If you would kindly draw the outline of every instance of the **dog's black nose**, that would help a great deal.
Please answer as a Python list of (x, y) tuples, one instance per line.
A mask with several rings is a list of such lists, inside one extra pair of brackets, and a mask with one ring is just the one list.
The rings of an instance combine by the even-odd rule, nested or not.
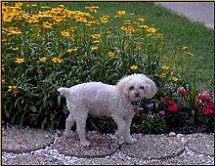
[(139, 93), (135, 93), (135, 97), (139, 97), (141, 95)]

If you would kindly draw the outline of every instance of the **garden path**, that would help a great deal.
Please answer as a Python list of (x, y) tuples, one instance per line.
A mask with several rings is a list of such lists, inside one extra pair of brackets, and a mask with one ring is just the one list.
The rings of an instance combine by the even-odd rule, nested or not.
[(166, 164), (175, 165), (214, 165), (214, 133), (210, 134), (197, 133), (193, 134), (176, 134), (172, 132), (168, 134), (154, 135), (134, 134), (138, 141), (137, 143), (132, 145), (122, 144), (122, 141), (118, 141), (112, 134), (101, 134), (94, 132), (88, 132), (87, 136), (92, 143), (90, 147), (80, 147), (78, 139), (75, 133), (72, 138), (64, 137), (61, 131), (50, 132), (37, 129), (12, 127), (14, 126), (8, 126), (7, 128), (3, 127), (2, 130), (2, 165), (96, 165), (168, 165)]
[(214, 2), (156, 2), (156, 4), (160, 4), (162, 6), (172, 10), (176, 12), (184, 15), (190, 19), (192, 21), (194, 21), (202, 23), (207, 27), (214, 29)]

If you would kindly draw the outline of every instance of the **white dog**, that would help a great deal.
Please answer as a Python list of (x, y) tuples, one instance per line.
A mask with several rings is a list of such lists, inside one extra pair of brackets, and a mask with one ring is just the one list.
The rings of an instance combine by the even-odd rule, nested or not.
[(86, 135), (85, 130), (88, 113), (93, 115), (97, 115), (108, 116), (112, 117), (117, 125), (117, 130), (115, 134), (117, 138), (123, 137), (125, 143), (133, 143), (138, 141), (130, 135), (130, 127), (132, 119), (134, 115), (134, 111), (133, 110), (138, 108), (140, 100), (144, 98), (151, 98), (157, 93), (157, 88), (154, 82), (146, 76), (142, 74), (135, 74), (125, 77), (124, 77), (115, 85), (110, 85), (99, 82), (92, 82), (80, 84), (74, 86), (70, 88), (66, 88), (62, 87), (58, 89), (61, 95), (65, 96), (66, 98), (67, 107), (70, 113), (67, 119), (66, 118), (65, 133), (66, 135), (71, 132), (71, 128), (76, 121), (77, 128), (77, 132), (80, 140), (80, 144), (84, 146), (89, 146), (90, 142), (86, 139)]

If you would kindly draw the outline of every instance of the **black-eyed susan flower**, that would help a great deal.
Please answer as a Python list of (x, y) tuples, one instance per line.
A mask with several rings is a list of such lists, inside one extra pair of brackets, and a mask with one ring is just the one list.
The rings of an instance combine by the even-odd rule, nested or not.
[(94, 34), (90, 35), (93, 39), (98, 39), (102, 36), (99, 34)]
[(52, 58), (52, 61), (55, 63), (61, 63), (62, 61), (63, 60), (59, 57), (56, 57)]
[(188, 50), (188, 47), (187, 46), (183, 46), (182, 49), (183, 50)]
[(161, 69), (165, 70), (169, 70), (167, 69), (171, 68), (167, 65), (163, 66), (161, 66)]
[(70, 32), (66, 31), (61, 31), (61, 35), (65, 37), (70, 37)]
[(117, 11), (117, 15), (114, 17), (121, 17), (125, 15), (126, 15), (126, 11), (122, 10), (121, 11)]
[(173, 81), (177, 82), (179, 79), (178, 77), (174, 76), (172, 78)]
[(44, 28), (48, 29), (52, 29), (52, 24), (48, 22), (44, 22), (43, 25)]
[(11, 91), (12, 92), (16, 90), (17, 88), (17, 86), (8, 86), (8, 91)]
[(100, 43), (100, 40), (93, 40), (92, 43), (96, 44)]
[(101, 17), (100, 18), (101, 23), (107, 23), (109, 20), (109, 16), (108, 15), (104, 15)]
[(140, 25), (139, 28), (144, 29), (148, 29), (150, 27), (146, 25)]
[(43, 63), (47, 61), (48, 60), (47, 57), (40, 57), (39, 60), (42, 64)]
[(144, 18), (140, 17), (141, 18), (137, 18), (137, 21), (142, 22), (144, 22)]
[(150, 28), (146, 29), (147, 32), (154, 33), (157, 31), (155, 28)]
[(18, 51), (20, 49), (17, 47), (12, 48), (13, 51)]
[(193, 56), (194, 54), (188, 51), (186, 51), (185, 54), (189, 56)]
[(16, 63), (20, 64), (25, 62), (24, 58), (16, 58), (15, 63)]
[(108, 51), (106, 55), (110, 57), (114, 57), (115, 55), (115, 53), (111, 51)]
[(89, 49), (91, 49), (91, 51), (95, 51), (98, 50), (98, 46), (93, 46)]
[(130, 65), (130, 69), (133, 71), (138, 70), (138, 66), (136, 65), (132, 65), (131, 67)]
[(66, 51), (70, 53), (72, 52), (76, 52), (77, 50), (77, 48), (70, 48)]
[(161, 73), (160, 76), (161, 78), (165, 78), (166, 77), (166, 73)]
[(97, 6), (93, 6), (87, 7), (86, 5), (85, 9), (86, 9), (93, 13), (97, 13), (99, 11), (97, 11), (99, 7)]

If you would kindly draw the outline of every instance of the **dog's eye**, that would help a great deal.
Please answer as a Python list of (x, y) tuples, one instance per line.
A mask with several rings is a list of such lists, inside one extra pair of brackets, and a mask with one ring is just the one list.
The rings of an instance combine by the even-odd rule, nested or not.
[(143, 89), (144, 89), (144, 86), (141, 86), (138, 88)]
[(132, 86), (128, 88), (130, 89), (128, 90), (133, 90), (135, 88)]

